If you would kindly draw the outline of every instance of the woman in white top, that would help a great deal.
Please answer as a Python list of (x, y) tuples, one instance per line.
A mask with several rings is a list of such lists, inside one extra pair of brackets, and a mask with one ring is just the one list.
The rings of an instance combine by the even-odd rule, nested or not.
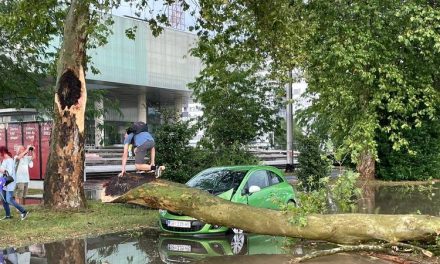
[(9, 175), (13, 177), (14, 181), (10, 183), (6, 186), (3, 186), (1, 192), (1, 198), (3, 201), (3, 206), (5, 210), (6, 215), (2, 220), (8, 220), (12, 218), (9, 205), (10, 204), (19, 210), (21, 214), (21, 220), (23, 220), (27, 217), (28, 213), (25, 209), (16, 202), (14, 198), (14, 192), (16, 184), (15, 171), (15, 164), (11, 154), (6, 147), (0, 145), (0, 159), (2, 159), (0, 170), (1, 175), (8, 171)]

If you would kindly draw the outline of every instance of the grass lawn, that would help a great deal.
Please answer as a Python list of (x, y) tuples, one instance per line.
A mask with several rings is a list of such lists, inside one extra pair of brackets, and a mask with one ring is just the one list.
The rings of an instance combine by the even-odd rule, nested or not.
[[(30, 213), (28, 217), (22, 222), (18, 213), (12, 206), (13, 215), (14, 219), (5, 221), (0, 221), (0, 248), (12, 247), (16, 247), (39, 243), (43, 243), (72, 238), (78, 238), (122, 231), (153, 227), (158, 227), (158, 210), (150, 210), (130, 205), (118, 204), (107, 204), (99, 202), (89, 201), (89, 208), (81, 211), (73, 212), (56, 212), (50, 211), (39, 206), (26, 206)], [(1, 208), (0, 218), (4, 217), (4, 210)]]

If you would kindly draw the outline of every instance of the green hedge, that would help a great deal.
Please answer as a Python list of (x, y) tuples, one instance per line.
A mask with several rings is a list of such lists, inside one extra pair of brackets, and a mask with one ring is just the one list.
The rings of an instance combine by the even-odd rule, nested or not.
[(327, 159), (325, 154), (321, 148), (319, 138), (315, 135), (305, 135), (307, 136), (300, 135), (298, 138), (298, 150), (300, 154), (298, 158), (299, 167), (297, 175), (298, 179), (305, 191), (309, 191), (314, 190), (319, 188), (321, 184), (321, 179), (329, 175), (331, 166), (331, 163), (329, 159)]
[(189, 123), (179, 120), (175, 120), (161, 126), (155, 133), (156, 149), (156, 156), (157, 164), (165, 164), (167, 168), (164, 172), (163, 178), (177, 182), (184, 183), (197, 173), (208, 168), (218, 166), (257, 164), (259, 162), (257, 158), (238, 145), (234, 145), (227, 147), (204, 147), (200, 146), (194, 147), (189, 147), (189, 141), (194, 135), (197, 129), (191, 127)]
[[(440, 121), (430, 121), (424, 123), (423, 127), (413, 128), (404, 135), (410, 140), (409, 149), (393, 150), (391, 142), (387, 138), (383, 133), (378, 136), (378, 153), (379, 161), (377, 164), (377, 178), (385, 180), (425, 180), (431, 178), (440, 178)], [(409, 150), (415, 152), (410, 154)]]

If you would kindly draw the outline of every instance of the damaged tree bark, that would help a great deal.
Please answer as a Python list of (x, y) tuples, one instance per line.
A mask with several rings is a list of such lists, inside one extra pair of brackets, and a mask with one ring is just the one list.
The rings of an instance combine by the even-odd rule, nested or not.
[(378, 240), (392, 243), (400, 241), (413, 241), (432, 240), (440, 231), (440, 217), (420, 215), (394, 215), (360, 214), (311, 215), (307, 216), (307, 224), (304, 228), (294, 225), (289, 221), (296, 216), (290, 213), (251, 207), (246, 205), (233, 203), (200, 190), (188, 187), (184, 185), (161, 180), (157, 180), (145, 184), (112, 201), (119, 203), (128, 203), (169, 210), (191, 216), (207, 223), (243, 229), (248, 232), (262, 234), (303, 238), (315, 240), (323, 240), (343, 244), (357, 244), (363, 242)]
[(87, 37), (87, 30), (89, 19), (89, 6), (88, 1), (72, 0), (65, 23), (63, 44), (60, 57), (58, 62), (55, 100), (54, 105), (53, 127), (51, 136), (50, 151), (44, 185), (44, 205), (50, 208), (57, 209), (82, 208), (86, 206), (86, 202), (83, 185), (85, 152), (84, 154), (84, 116), (87, 96), (84, 73), (85, 52)]

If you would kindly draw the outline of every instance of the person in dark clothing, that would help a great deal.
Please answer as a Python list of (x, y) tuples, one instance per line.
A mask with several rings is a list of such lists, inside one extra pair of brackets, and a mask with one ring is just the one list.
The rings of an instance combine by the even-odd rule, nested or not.
[[(146, 171), (155, 171), (156, 178), (160, 177), (162, 173), (166, 166), (155, 166), (155, 144), (154, 139), (149, 132), (143, 132), (136, 134), (128, 128), (124, 141), (124, 149), (122, 157), (122, 170), (120, 176), (124, 175), (126, 171), (126, 164), (128, 157), (129, 146), (132, 141), (134, 141), (134, 145), (135, 161), (135, 166), (137, 170)], [(150, 164), (144, 164), (144, 159), (148, 151), (150, 151)]]

